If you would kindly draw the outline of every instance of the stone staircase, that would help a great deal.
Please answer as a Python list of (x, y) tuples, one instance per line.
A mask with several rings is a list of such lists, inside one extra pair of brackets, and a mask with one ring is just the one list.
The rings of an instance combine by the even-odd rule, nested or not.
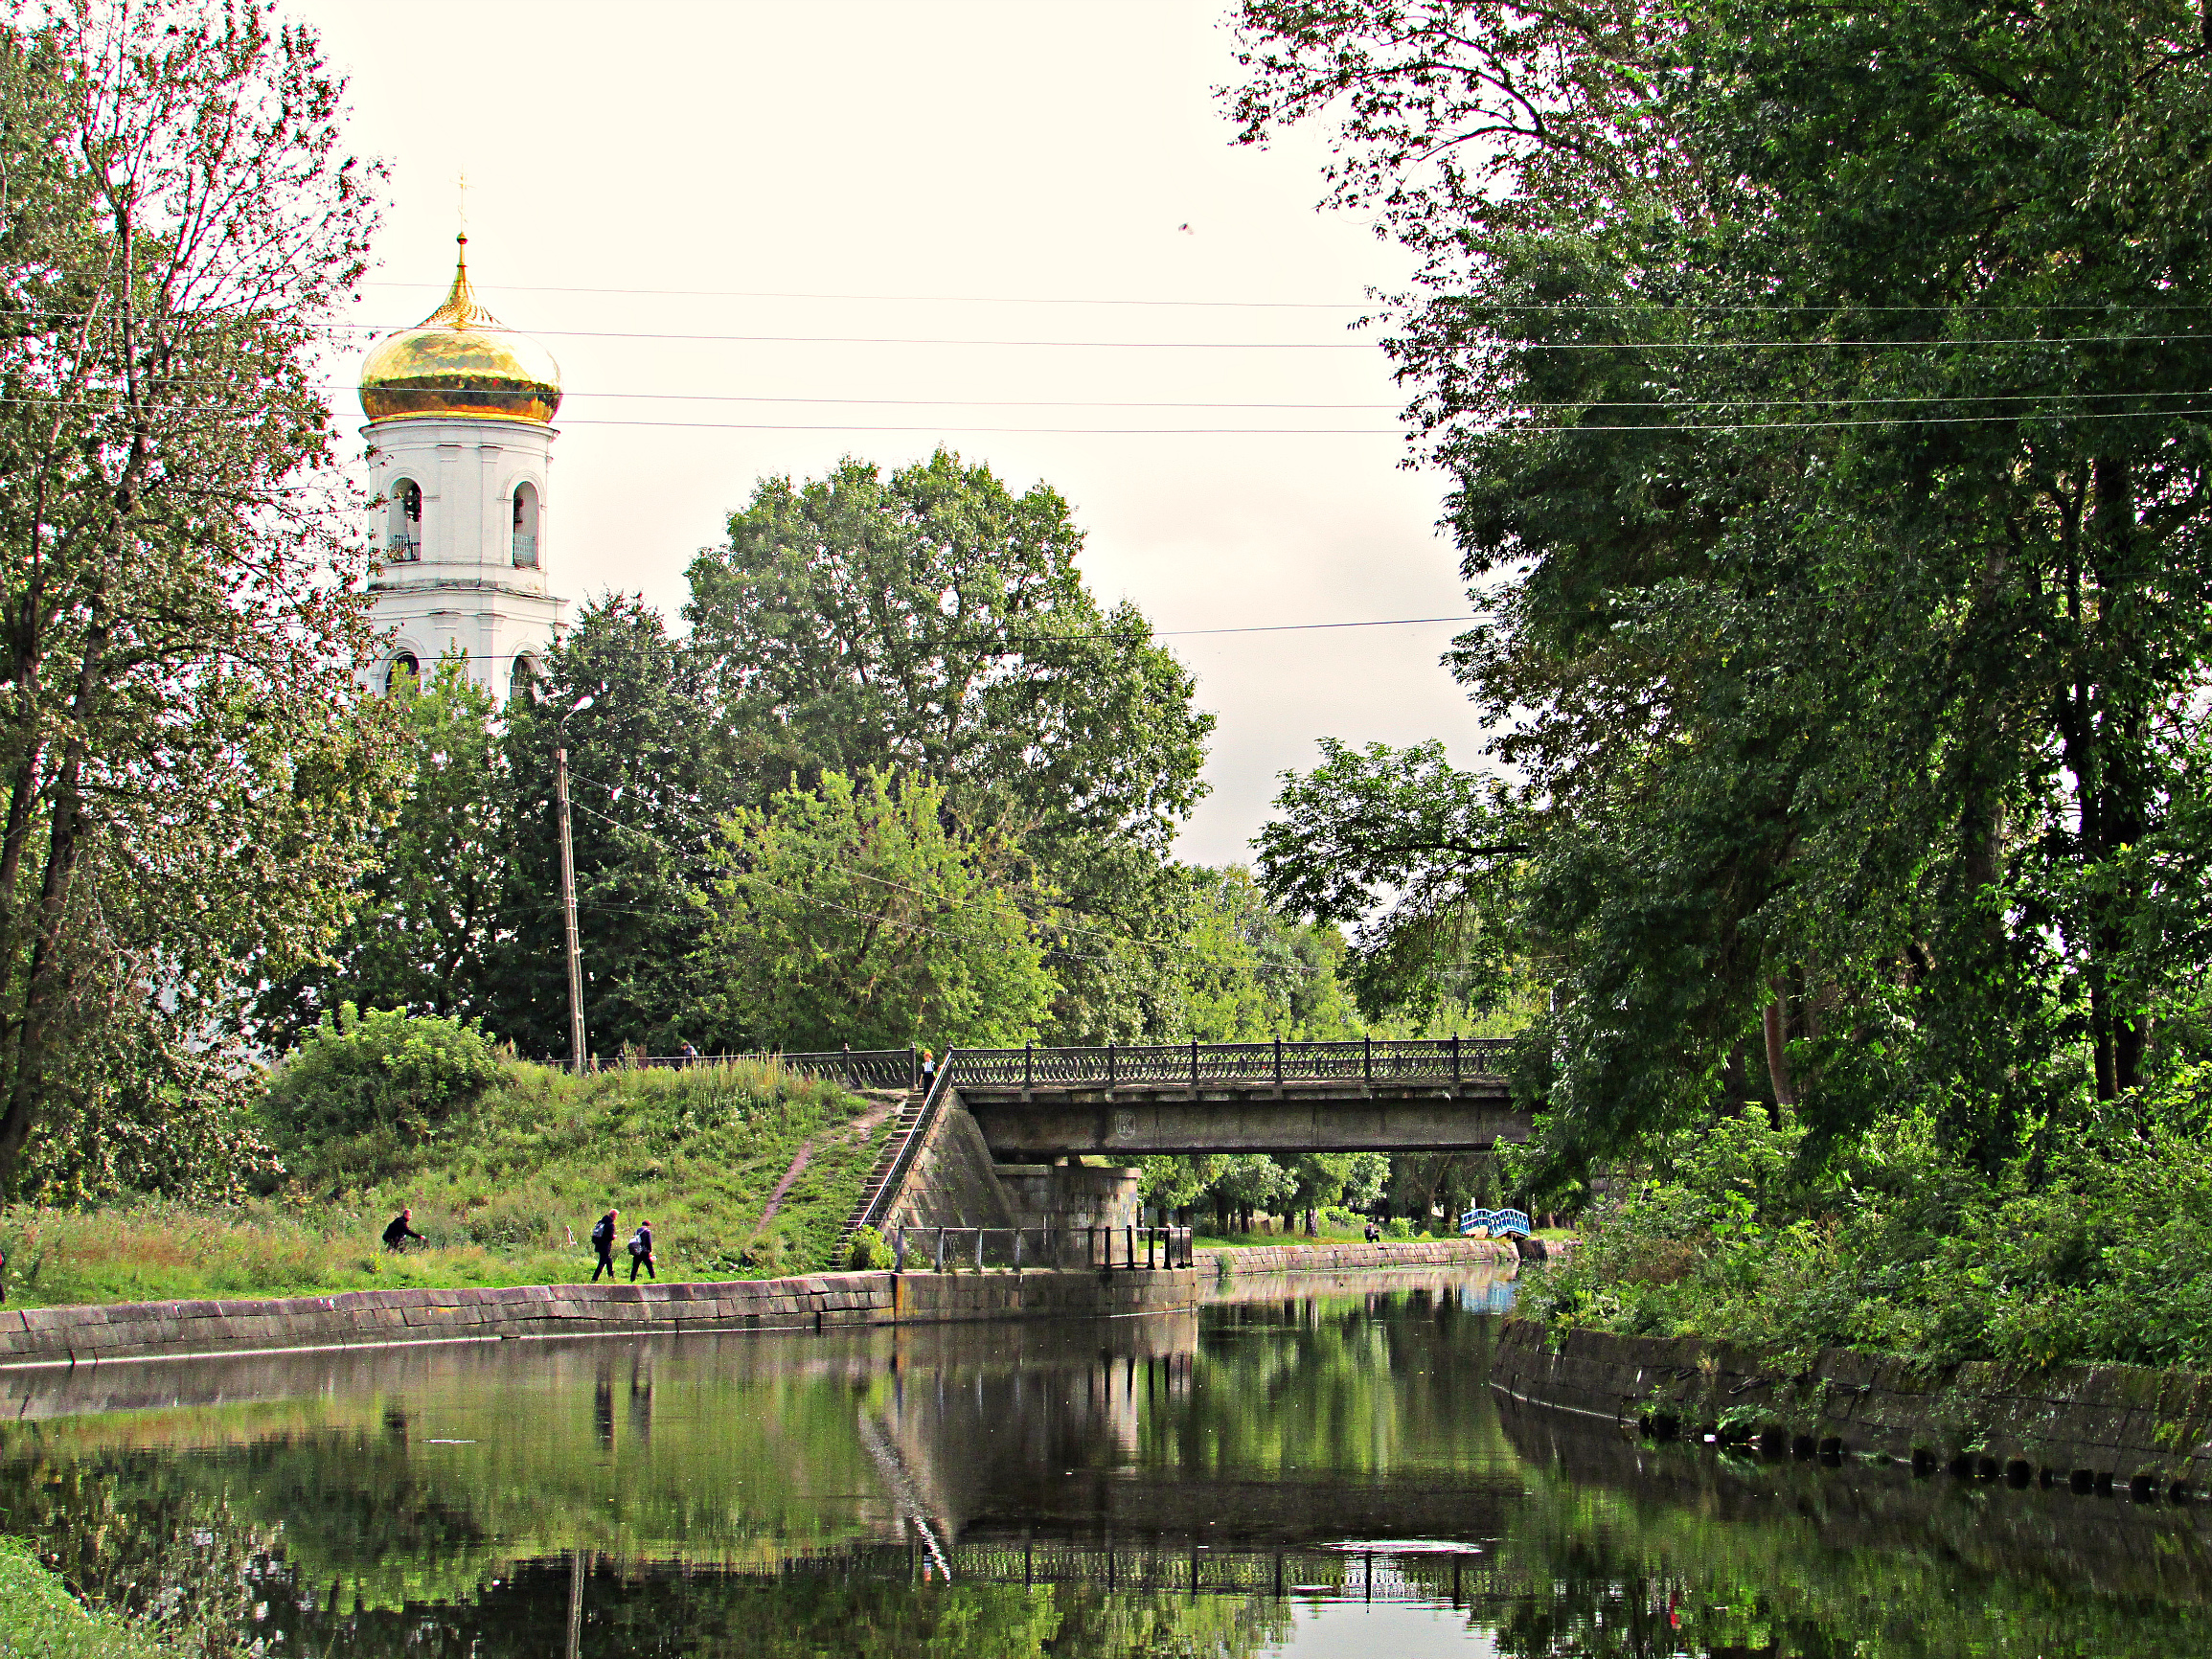
[(924, 1129), (927, 1118), (927, 1095), (920, 1088), (910, 1091), (886, 1137), (858, 1201), (840, 1231), (837, 1247), (839, 1261), (855, 1233), (889, 1195), (887, 1190), (907, 1166), (906, 1153), (910, 1144)]

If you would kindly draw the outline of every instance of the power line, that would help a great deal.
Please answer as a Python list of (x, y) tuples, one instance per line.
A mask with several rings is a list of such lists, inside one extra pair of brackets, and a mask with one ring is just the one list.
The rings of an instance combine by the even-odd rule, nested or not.
[[(559, 293), (640, 297), (796, 300), (838, 302), (916, 304), (968, 304), (1186, 308), (1364, 310), (1370, 303), (1121, 298), (1061, 298), (1039, 296), (901, 295), (800, 291), (728, 290), (513, 284), (496, 284), (497, 293)], [(427, 292), (444, 284), (374, 280), (362, 282), (361, 286)]]

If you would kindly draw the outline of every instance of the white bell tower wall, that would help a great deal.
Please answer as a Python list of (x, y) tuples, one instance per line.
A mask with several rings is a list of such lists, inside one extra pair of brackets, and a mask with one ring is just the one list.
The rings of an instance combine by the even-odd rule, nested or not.
[(366, 428), (379, 568), (369, 582), (374, 621), (389, 636), (385, 655), (363, 675), (373, 690), (383, 691), (396, 667), (426, 675), (446, 651), (458, 648), (467, 654), (469, 677), (503, 704), (515, 688), (518, 663), (525, 680), (536, 675), (563, 626), (565, 602), (549, 588), (549, 470), (554, 429), (534, 420), (413, 416), (372, 422)]

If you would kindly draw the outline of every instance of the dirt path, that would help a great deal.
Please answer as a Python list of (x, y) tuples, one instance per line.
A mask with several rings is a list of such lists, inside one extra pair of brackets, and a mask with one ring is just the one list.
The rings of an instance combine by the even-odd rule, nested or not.
[(851, 1139), (864, 1141), (904, 1102), (902, 1098), (874, 1106), (840, 1129), (824, 1131), (804, 1143), (771, 1193), (746, 1248), (758, 1241), (771, 1224), (791, 1187), (807, 1167), (817, 1145), (827, 1136), (842, 1133)]

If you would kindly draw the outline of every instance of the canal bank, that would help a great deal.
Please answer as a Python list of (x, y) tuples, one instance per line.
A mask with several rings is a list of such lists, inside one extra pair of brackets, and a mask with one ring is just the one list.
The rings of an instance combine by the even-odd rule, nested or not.
[(2212, 1494), (2212, 1375), (2118, 1365), (2036, 1367), (1980, 1362), (1933, 1369), (1840, 1350), (1823, 1350), (1808, 1363), (1694, 1339), (1632, 1337), (1577, 1328), (1555, 1351), (1542, 1326), (1515, 1319), (1501, 1330), (1493, 1362), (1492, 1386), (1519, 1401), (1645, 1430), (1662, 1438), (1712, 1436), (1806, 1455), (1873, 1455), (1992, 1481), (2178, 1500)]
[(214, 1354), (396, 1344), (795, 1329), (1053, 1318), (1110, 1318), (1190, 1310), (1199, 1301), (1198, 1274), (1191, 1268), (977, 1272), (870, 1272), (809, 1275), (779, 1280), (438, 1288), (414, 1287), (277, 1299), (168, 1302), (0, 1310), (0, 1369)]
[(1456, 1267), (1516, 1262), (1521, 1257), (1513, 1239), (1443, 1239), (1386, 1240), (1371, 1243), (1349, 1240), (1302, 1244), (1210, 1247), (1194, 1251), (1197, 1270), (1203, 1277), (1215, 1279), (1275, 1274), (1305, 1274), (1407, 1267)]

